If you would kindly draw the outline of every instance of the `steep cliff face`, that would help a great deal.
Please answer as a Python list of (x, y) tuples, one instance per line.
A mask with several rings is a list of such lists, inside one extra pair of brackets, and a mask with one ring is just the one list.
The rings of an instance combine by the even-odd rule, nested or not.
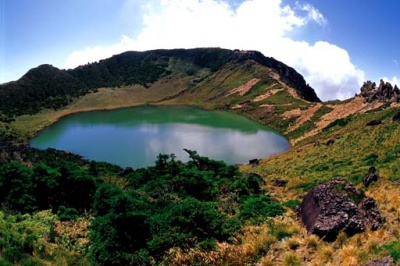
[(301, 75), (294, 69), (275, 59), (271, 57), (266, 57), (261, 53), (257, 51), (247, 51), (243, 52), (239, 52), (240, 55), (238, 56), (239, 60), (253, 60), (276, 71), (279, 75), (280, 80), (290, 86), (294, 88), (299, 95), (304, 99), (311, 102), (320, 102), (320, 100), (316, 94), (313, 88), (308, 85), (304, 79), (305, 78)]

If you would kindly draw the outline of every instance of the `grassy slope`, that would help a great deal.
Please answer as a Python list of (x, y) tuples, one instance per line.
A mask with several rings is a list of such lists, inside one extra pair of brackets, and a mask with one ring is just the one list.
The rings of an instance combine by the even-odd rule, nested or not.
[[(214, 252), (204, 254), (198, 250), (187, 252), (176, 250), (171, 252), (170, 263), (178, 265), (196, 259), (216, 264), (241, 265), (258, 261), (263, 265), (294, 265), (301, 261), (314, 265), (357, 265), (385, 254), (385, 249), (378, 248), (386, 243), (391, 243), (400, 238), (399, 222), (400, 188), (392, 182), (400, 178), (398, 167), (400, 156), (400, 124), (391, 122), (390, 118), (398, 111), (398, 106), (382, 110), (378, 109), (365, 113), (356, 113), (343, 120), (345, 123), (321, 130), (314, 135), (299, 142), (285, 153), (263, 160), (258, 167), (243, 166), (241, 171), (258, 173), (266, 180), (268, 191), (283, 202), (288, 202), (301, 199), (308, 189), (335, 176), (341, 176), (362, 187), (360, 182), (370, 166), (375, 165), (381, 178), (365, 192), (377, 200), (385, 221), (384, 227), (377, 231), (360, 234), (351, 238), (341, 235), (336, 242), (329, 244), (307, 234), (297, 219), (295, 213), (289, 210), (285, 216), (267, 222), (258, 226), (250, 226), (237, 236), (238, 241), (236, 245), (220, 244)], [(300, 117), (316, 105), (295, 97), (285, 85), (271, 77), (271, 70), (250, 62), (239, 66), (228, 66), (210, 75), (200, 71), (189, 77), (167, 77), (159, 81), (149, 88), (135, 87), (116, 89), (103, 89), (78, 99), (60, 111), (45, 111), (38, 115), (18, 117), (10, 126), (21, 135), (29, 136), (63, 116), (75, 112), (99, 109), (108, 109), (149, 103), (166, 104), (188, 104), (208, 108), (230, 110), (254, 119), (286, 134), (290, 140), (303, 136), (315, 128), (325, 115), (333, 110), (328, 103), (323, 103), (311, 113), (306, 121), (300, 121)], [(227, 96), (231, 90), (245, 83), (256, 77), (260, 81), (242, 96), (236, 93)], [(283, 189), (272, 186), (272, 182), (277, 178), (289, 181)], [(382, 119), (386, 122), (376, 127), (366, 127), (365, 123), (374, 119)], [(331, 145), (325, 145), (330, 140), (335, 142)], [(339, 102), (337, 106), (345, 105)]]
[[(294, 254), (302, 261), (309, 261), (311, 265), (359, 265), (371, 259), (382, 256), (382, 251), (379, 246), (399, 240), (400, 234), (399, 226), (400, 187), (394, 181), (399, 180), (400, 174), (398, 167), (400, 156), (400, 124), (389, 119), (400, 109), (396, 108), (391, 108), (382, 111), (375, 111), (360, 115), (351, 116), (347, 125), (343, 127), (338, 126), (325, 131), (282, 154), (265, 160), (257, 168), (243, 167), (242, 171), (256, 172), (262, 175), (267, 182), (268, 190), (284, 202), (295, 199), (300, 200), (307, 191), (318, 183), (326, 181), (334, 177), (339, 176), (351, 181), (359, 187), (365, 190), (367, 195), (377, 200), (385, 223), (382, 228), (374, 232), (369, 231), (350, 238), (342, 235), (334, 244), (329, 244), (318, 241), (307, 235), (297, 222), (294, 212), (288, 219), (288, 224), (293, 223), (298, 230), (293, 236), (272, 246), (273, 252), (263, 259), (270, 262), (273, 253), (276, 257), (272, 260), (276, 263), (283, 262), (287, 254)], [(377, 168), (380, 178), (378, 182), (365, 189), (360, 183), (371, 164)], [(289, 181), (287, 187), (283, 188), (272, 187), (272, 181), (279, 178)], [(384, 124), (374, 127), (366, 127), (365, 124), (374, 119), (384, 119)], [(298, 247), (293, 250), (289, 246), (298, 241)], [(325, 144), (333, 138), (334, 143), (330, 145)], [(317, 243), (310, 244), (310, 240)]]

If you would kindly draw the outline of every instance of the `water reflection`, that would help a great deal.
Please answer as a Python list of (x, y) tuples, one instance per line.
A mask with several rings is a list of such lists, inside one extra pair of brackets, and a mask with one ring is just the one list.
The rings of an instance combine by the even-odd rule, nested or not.
[(159, 153), (174, 154), (181, 160), (185, 161), (189, 158), (183, 149), (195, 150), (201, 155), (231, 163), (244, 163), (253, 158), (263, 158), (283, 151), (288, 148), (287, 140), (263, 126), (248, 119), (231, 113), (215, 111), (207, 111), (189, 107), (151, 107), (147, 106), (108, 111), (82, 113), (67, 117), (41, 132), (38, 136), (31, 140), (31, 145), (42, 149), (50, 147), (70, 151), (81, 155), (86, 158), (114, 163), (123, 166), (142, 167), (152, 165)]

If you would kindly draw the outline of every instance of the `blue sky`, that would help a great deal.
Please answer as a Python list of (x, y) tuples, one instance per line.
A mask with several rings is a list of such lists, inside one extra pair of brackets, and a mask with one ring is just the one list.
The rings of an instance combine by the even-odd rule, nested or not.
[(400, 29), (397, 22), (400, 11), (400, 2), (393, 0), (378, 1), (344, 0), (329, 1), (325, 0), (245, 0), (98, 0), (0, 0), (0, 83), (18, 79), (30, 69), (44, 63), (48, 63), (60, 68), (72, 68), (82, 64), (99, 60), (127, 50), (146, 50), (162, 48), (220, 47), (232, 49), (259, 50), (265, 55), (274, 57), (293, 67), (302, 74), (323, 100), (352, 97), (365, 79), (378, 82), (381, 77), (398, 84), (400, 75)]

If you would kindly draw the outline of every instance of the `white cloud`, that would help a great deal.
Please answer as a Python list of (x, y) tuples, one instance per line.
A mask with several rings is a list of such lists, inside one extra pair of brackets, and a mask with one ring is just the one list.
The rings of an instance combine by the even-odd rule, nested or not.
[(88, 47), (83, 50), (79, 51), (75, 51), (69, 54), (66, 60), (64, 67), (68, 69), (77, 67), (77, 66), (95, 62), (105, 58), (111, 57), (113, 55), (121, 53), (129, 49), (133, 45), (133, 40), (128, 37), (124, 35), (121, 39), (120, 42), (115, 44), (111, 46), (102, 46)]
[(324, 26), (328, 23), (322, 13), (320, 13), (318, 9), (317, 9), (313, 6), (309, 4), (306, 4), (302, 5), (298, 2), (296, 2), (296, 4), (297, 8), (303, 11), (305, 11), (307, 15), (306, 16), (309, 21), (313, 21), (322, 26)]
[(399, 87), (400, 85), (399, 78), (396, 76), (395, 76), (390, 79), (386, 77), (381, 78), (386, 82), (388, 82), (392, 84), (393, 86), (396, 85)]
[[(296, 3), (295, 6), (283, 5), (281, 0), (260, 0), (244, 1), (234, 7), (222, 0), (153, 0), (141, 5), (143, 23), (137, 35), (133, 37), (123, 36), (120, 42), (108, 47), (101, 46), (85, 48), (84, 50), (71, 53), (66, 61), (66, 67), (70, 68), (102, 59), (127, 50), (136, 50), (141, 51), (162, 48), (168, 49), (173, 48), (218, 47), (233, 49), (258, 50), (267, 56), (271, 56), (293, 67), (303, 75), (307, 81), (316, 91), (322, 100), (348, 98), (357, 93), (364, 79), (364, 73), (351, 63), (348, 52), (337, 46), (323, 41), (312, 44), (302, 41), (294, 41), (287, 36), (294, 30), (306, 27), (310, 22), (323, 26), (328, 23), (324, 16), (313, 5)], [(126, 3), (137, 0), (125, 0)]]

